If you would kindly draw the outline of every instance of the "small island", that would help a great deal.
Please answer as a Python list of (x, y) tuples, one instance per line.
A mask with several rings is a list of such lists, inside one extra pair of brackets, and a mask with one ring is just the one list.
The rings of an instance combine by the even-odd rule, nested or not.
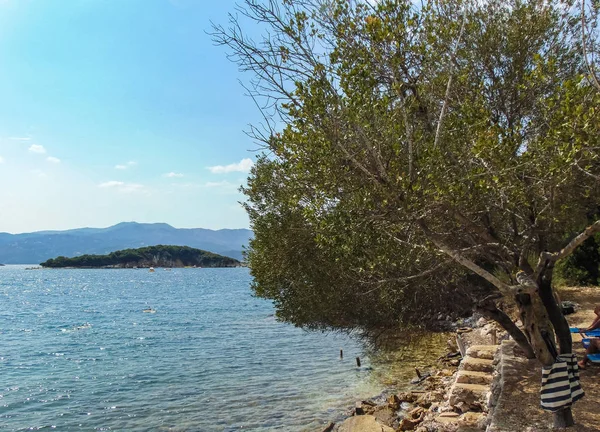
[(120, 268), (177, 267), (237, 267), (242, 265), (238, 260), (206, 251), (185, 246), (178, 246), (158, 245), (133, 249), (128, 249), (112, 252), (106, 255), (85, 255), (69, 258), (62, 256), (48, 260), (40, 264), (42, 267), (51, 268)]

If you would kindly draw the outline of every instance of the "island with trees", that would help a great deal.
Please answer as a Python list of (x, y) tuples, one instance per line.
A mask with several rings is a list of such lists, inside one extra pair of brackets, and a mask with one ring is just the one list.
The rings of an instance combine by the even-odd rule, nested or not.
[(116, 268), (173, 267), (237, 267), (241, 265), (238, 260), (206, 251), (185, 246), (158, 245), (134, 249), (128, 249), (117, 251), (104, 255), (85, 255), (69, 258), (62, 256), (48, 260), (40, 264), (42, 267), (51, 268)]

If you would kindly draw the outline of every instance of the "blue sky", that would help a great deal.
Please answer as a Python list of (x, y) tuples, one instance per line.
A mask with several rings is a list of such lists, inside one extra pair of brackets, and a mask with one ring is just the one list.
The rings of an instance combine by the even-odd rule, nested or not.
[(0, 231), (17, 233), (46, 229), (63, 229), (87, 226), (104, 227), (123, 221), (166, 222), (177, 227), (248, 228), (248, 218), (237, 202), (244, 198), (236, 189), (246, 181), (247, 172), (256, 156), (256, 144), (244, 134), (248, 124), (260, 120), (252, 101), (244, 95), (237, 67), (226, 59), (224, 47), (215, 47), (206, 32), (210, 29), (210, 21), (226, 23), (228, 13), (234, 10), (235, 1), (167, 0), (0, 0)]

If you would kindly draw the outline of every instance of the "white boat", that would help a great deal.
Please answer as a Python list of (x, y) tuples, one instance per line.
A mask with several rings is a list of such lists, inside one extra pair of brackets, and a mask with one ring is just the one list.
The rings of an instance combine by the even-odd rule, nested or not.
[(150, 267), (149, 270), (149, 272), (155, 272), (155, 269), (152, 267)]
[(156, 313), (156, 310), (153, 309), (149, 307), (143, 310), (144, 313)]

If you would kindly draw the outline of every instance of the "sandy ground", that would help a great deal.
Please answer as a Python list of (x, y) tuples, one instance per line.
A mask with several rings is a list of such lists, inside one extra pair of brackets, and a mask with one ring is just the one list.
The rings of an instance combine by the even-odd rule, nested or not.
[[(507, 411), (512, 413), (505, 418), (505, 427), (516, 432), (539, 432), (552, 430), (552, 415), (540, 409), (540, 395), (541, 369), (537, 361), (524, 361), (518, 369), (519, 378), (508, 384), (504, 390), (509, 394), (514, 394), (515, 398), (510, 404)], [(580, 376), (581, 385), (586, 394), (584, 398), (573, 405), (573, 413), (576, 425), (565, 431), (595, 432), (600, 431), (600, 365), (589, 365), (586, 369), (581, 371)], [(596, 287), (584, 288), (560, 288), (559, 293), (562, 300), (569, 300), (578, 303), (580, 307), (575, 314), (568, 315), (567, 319), (571, 327), (583, 327), (589, 325), (594, 319), (593, 309), (596, 305), (600, 305), (600, 288)], [(581, 343), (581, 336), (574, 335), (573, 340), (575, 352), (580, 358), (584, 352)]]

